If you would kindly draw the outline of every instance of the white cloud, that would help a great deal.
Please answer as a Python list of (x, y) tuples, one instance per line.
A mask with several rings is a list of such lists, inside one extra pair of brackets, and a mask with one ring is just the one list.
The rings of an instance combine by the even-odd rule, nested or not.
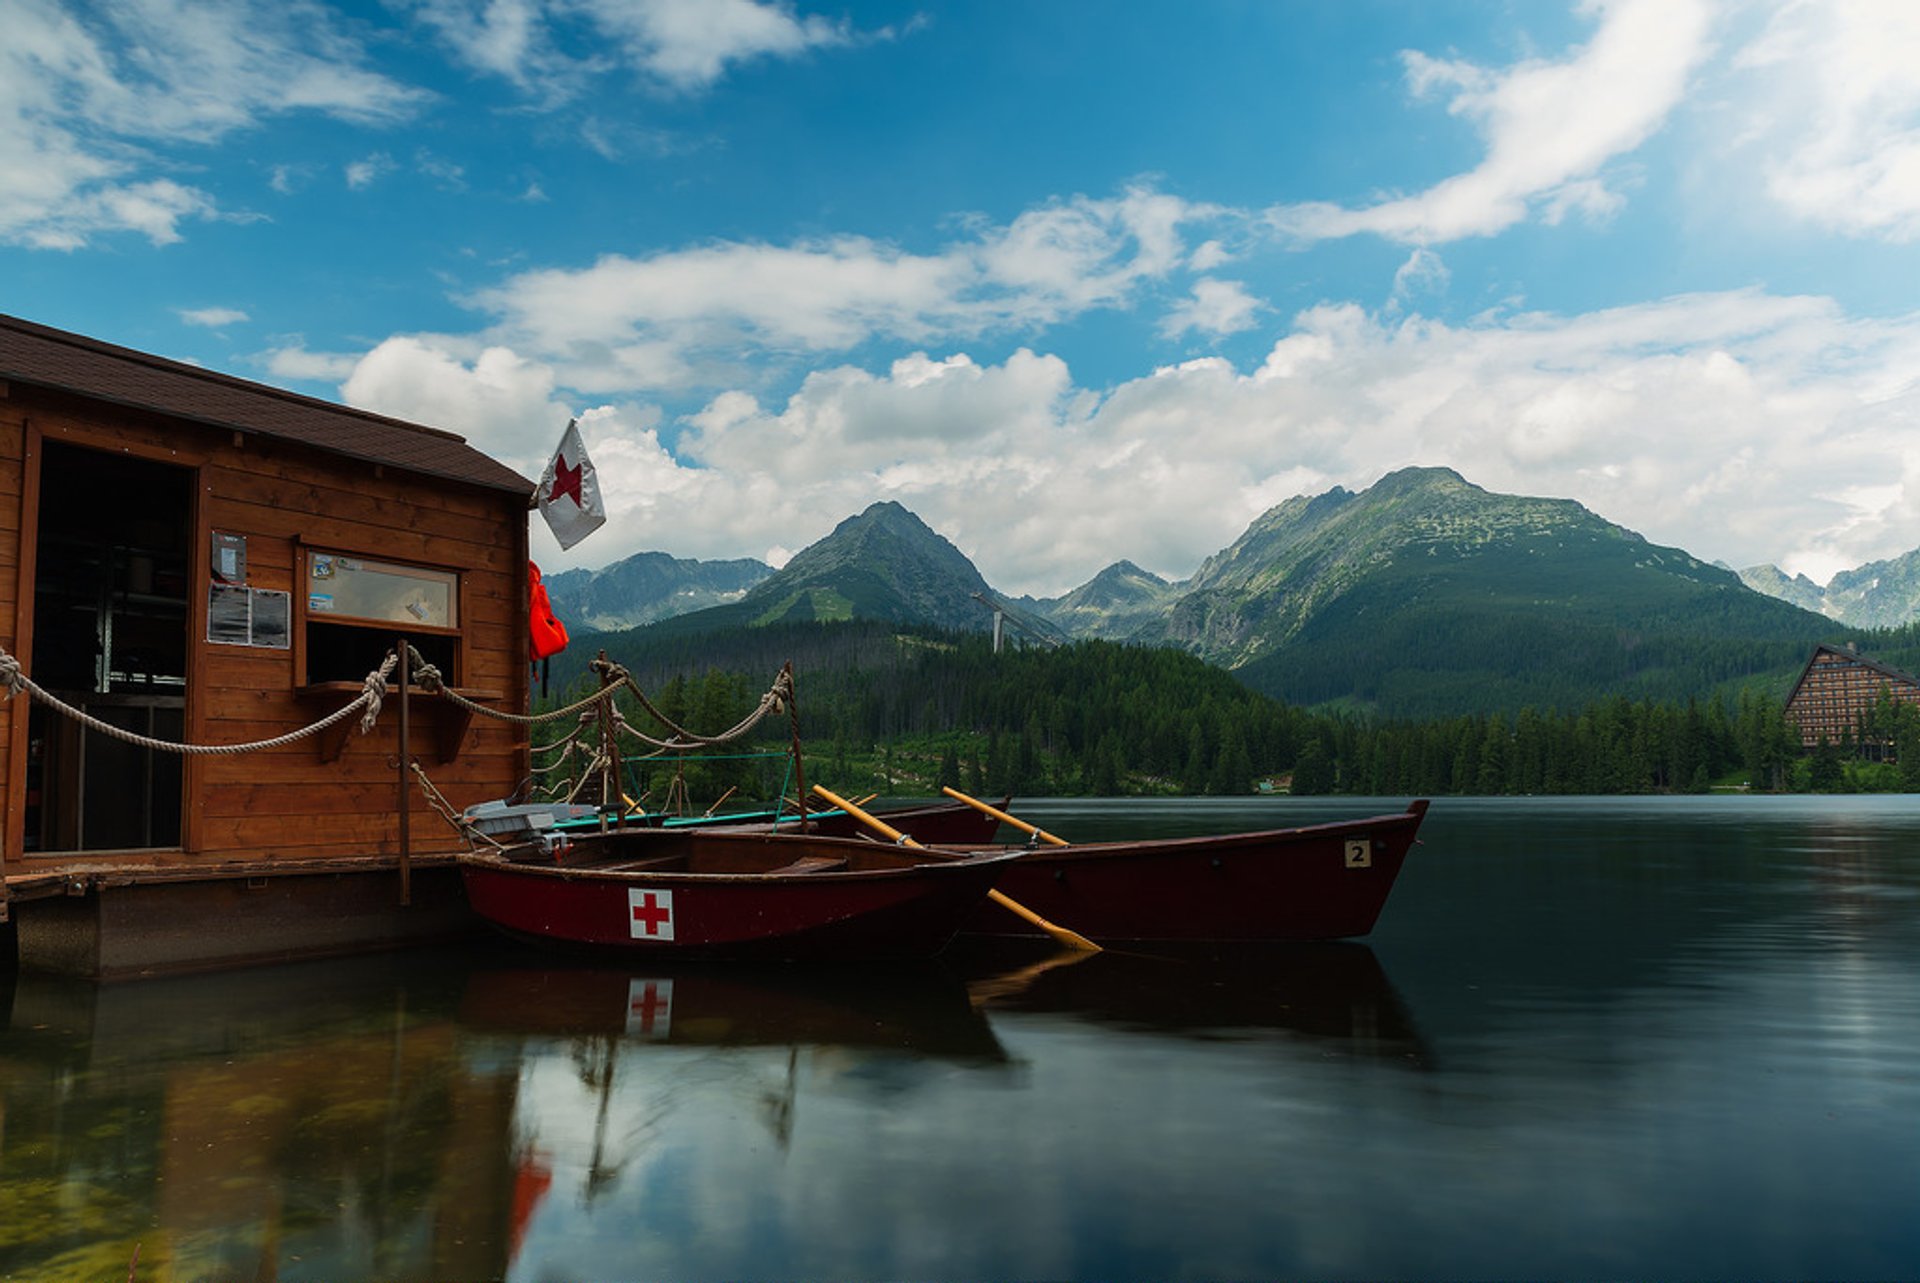
[(546, 30), (547, 5), (538, 0), (413, 0), (407, 9), (434, 32), (457, 59), (473, 69), (500, 76), (524, 87), (541, 82), (562, 83), (579, 70), (553, 47)]
[(1190, 296), (1172, 309), (1159, 328), (1164, 337), (1177, 338), (1191, 330), (1218, 337), (1252, 328), (1262, 307), (1241, 282), (1202, 277), (1194, 285)]
[[(1654, 540), (1712, 559), (1834, 569), (1920, 546), (1920, 316), (1881, 321), (1850, 318), (1829, 300), (1745, 291), (1680, 297), (1571, 317), (1534, 313), (1458, 326), (1333, 303), (1301, 313), (1250, 371), (1213, 357), (1159, 370), (1098, 395), (1078, 387), (1058, 357), (1021, 351), (995, 366), (960, 353), (907, 356), (878, 373), (850, 366), (817, 371), (780, 405), (737, 390), (714, 396), (669, 447), (651, 411), (609, 407), (589, 443), (615, 515), (607, 530), (565, 558), (550, 549), (542, 564), (601, 564), (644, 548), (715, 558), (803, 546), (878, 498), (897, 498), (948, 536), (1004, 591), (1058, 594), (1123, 556), (1171, 578), (1184, 577), (1273, 503), (1340, 484), (1359, 489), (1399, 466), (1444, 463), (1491, 490), (1570, 497)], [(549, 368), (512, 353), (418, 338), (384, 343), (353, 376), (349, 400), (470, 434), (525, 470), (535, 470), (565, 414)]]
[(446, 191), (464, 191), (467, 186), (464, 166), (422, 148), (416, 151), (414, 166), (417, 171), (433, 180), (437, 186)]
[(1195, 272), (1208, 272), (1232, 260), (1232, 256), (1220, 240), (1208, 240), (1195, 249), (1188, 262), (1188, 267)]
[(214, 196), (165, 176), (167, 151), (209, 146), (272, 115), (308, 110), (369, 124), (399, 119), (424, 100), (422, 94), (363, 68), (360, 50), (334, 30), (326, 12), (315, 6), (178, 0), (134, 0), (77, 12), (48, 0), (6, 0), (6, 38), (0, 41), (0, 174), (0, 241), (36, 247), (75, 249), (97, 236), (131, 230), (160, 245), (179, 240), (182, 223), (218, 214)]
[(502, 348), (428, 334), (389, 338), (359, 359), (340, 390), (348, 404), (418, 423), (458, 432), (483, 451), (536, 476), (553, 441), (572, 413), (556, 396), (552, 368)]
[(1417, 247), (1395, 272), (1389, 304), (1390, 308), (1400, 310), (1414, 297), (1423, 294), (1443, 294), (1450, 281), (1450, 272), (1439, 255), (1423, 247)]
[(306, 163), (283, 163), (274, 165), (269, 169), (269, 185), (272, 190), (281, 195), (290, 195), (295, 193), (307, 184), (313, 174), (313, 166)]
[(1764, 140), (1767, 193), (1794, 216), (1838, 232), (1907, 243), (1920, 238), (1920, 29), (1920, 7), (1907, 0), (1852, 0), (1842, 5), (1791, 0), (1778, 6), (1760, 37), (1737, 53), (1735, 64), (1750, 76), (1754, 87), (1741, 106), (1750, 141), (1756, 134)]
[(855, 39), (846, 24), (815, 15), (800, 16), (789, 5), (737, 0), (580, 0), (581, 6), (606, 33), (618, 40), (631, 60), (665, 82), (681, 90), (701, 89), (719, 80), (732, 65), (764, 57), (793, 58), (811, 50), (846, 45)]
[(300, 382), (345, 382), (351, 375), (364, 354), (311, 352), (298, 341), (269, 351), (257, 357), (274, 378)]
[(175, 309), (180, 318), (189, 324), (217, 329), (249, 320), (248, 314), (242, 310), (218, 307), (209, 307), (198, 309)]
[(365, 190), (387, 174), (398, 168), (391, 156), (383, 152), (376, 152), (362, 159), (348, 163), (344, 168), (344, 177), (347, 187), (352, 190)]
[(506, 79), (551, 106), (581, 96), (589, 80), (617, 69), (637, 70), (658, 86), (681, 92), (695, 92), (710, 87), (738, 66), (762, 59), (794, 59), (815, 51), (892, 37), (892, 28), (857, 34), (845, 20), (801, 14), (791, 4), (756, 0), (415, 0), (409, 9), (468, 67)]
[[(771, 357), (844, 351), (879, 336), (909, 344), (1047, 324), (1097, 308), (1124, 306), (1141, 286), (1182, 268), (1185, 254), (1179, 226), (1217, 212), (1145, 188), (1111, 199), (1073, 198), (1026, 211), (1005, 227), (974, 223), (970, 238), (924, 254), (854, 235), (776, 245), (724, 242), (637, 258), (610, 254), (586, 269), (546, 269), (524, 273), (472, 296), (469, 302), (496, 315), (495, 338), (554, 362), (567, 384), (590, 392), (688, 386), (736, 377), (729, 365), (752, 351)], [(1221, 290), (1212, 319), (1231, 321), (1236, 299)]]
[(1560, 62), (1533, 58), (1499, 71), (1435, 59), (1413, 50), (1403, 55), (1409, 87), (1416, 96), (1448, 92), (1448, 112), (1473, 122), (1485, 139), (1485, 156), (1475, 168), (1444, 180), (1423, 192), (1357, 209), (1321, 202), (1280, 206), (1268, 212), (1271, 223), (1288, 236), (1307, 242), (1368, 233), (1419, 245), (1495, 234), (1524, 220), (1536, 207), (1546, 221), (1557, 222), (1573, 211), (1601, 218), (1617, 208), (1620, 197), (1604, 183), (1603, 167), (1646, 142), (1680, 101), (1690, 75), (1706, 54), (1713, 10), (1709, 0), (1590, 0), (1582, 7), (1598, 16), (1600, 24), (1591, 41)]

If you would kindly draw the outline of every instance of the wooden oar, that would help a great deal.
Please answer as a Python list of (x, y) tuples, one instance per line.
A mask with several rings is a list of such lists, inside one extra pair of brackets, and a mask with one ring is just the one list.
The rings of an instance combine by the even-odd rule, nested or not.
[[(1077, 933), (1053, 923), (1003, 894), (997, 888), (989, 891), (988, 898), (1031, 923), (1062, 943), (1073, 948), (1089, 952), (1100, 952), (1100, 946)], [(812, 791), (858, 820), (895, 842), (918, 849), (926, 849), (918, 842), (847, 800), (840, 797), (818, 784), (813, 784)]]
[(1064, 839), (1060, 838), (1014, 816), (948, 786), (942, 785), (942, 793), (1052, 845), (1061, 846), (1071, 845)]

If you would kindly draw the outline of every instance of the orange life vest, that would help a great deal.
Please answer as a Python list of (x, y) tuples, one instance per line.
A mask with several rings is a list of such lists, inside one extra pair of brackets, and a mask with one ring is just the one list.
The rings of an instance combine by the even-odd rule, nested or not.
[(565, 626), (554, 614), (537, 565), (529, 561), (531, 651), (533, 660), (544, 659), (560, 652), (568, 645), (569, 637)]

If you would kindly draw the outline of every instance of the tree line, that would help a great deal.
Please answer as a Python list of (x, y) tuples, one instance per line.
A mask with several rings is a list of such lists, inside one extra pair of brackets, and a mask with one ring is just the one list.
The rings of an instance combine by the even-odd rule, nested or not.
[[(1860, 788), (1920, 788), (1920, 709), (1888, 701), (1863, 723), (1861, 738), (1803, 755), (1796, 731), (1784, 718), (1781, 683), (1749, 683), (1732, 693), (1682, 700), (1601, 698), (1573, 708), (1537, 708), (1389, 721), (1350, 712), (1308, 711), (1259, 694), (1225, 672), (1178, 651), (1087, 640), (1056, 649), (1012, 649), (996, 655), (985, 637), (860, 622), (791, 625), (704, 636), (627, 634), (610, 646), (665, 715), (700, 732), (733, 724), (755, 705), (784, 661), (795, 663), (798, 725), (810, 781), (856, 792), (932, 792), (945, 783), (984, 795), (1243, 795), (1261, 788), (1384, 796), (1471, 794), (1580, 794)], [(668, 757), (630, 767), (631, 786), (654, 794), (772, 793), (791, 783), (785, 752), (794, 727), (782, 716), (739, 753), (697, 761)], [(576, 697), (593, 679), (583, 674), (552, 701)], [(1859, 761), (1862, 756), (1894, 759), (1899, 766)]]

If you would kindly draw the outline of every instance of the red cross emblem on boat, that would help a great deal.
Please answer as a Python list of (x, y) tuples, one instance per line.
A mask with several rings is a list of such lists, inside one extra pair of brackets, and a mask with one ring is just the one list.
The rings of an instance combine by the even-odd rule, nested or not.
[(667, 1039), (670, 1029), (673, 982), (669, 979), (648, 979), (636, 977), (630, 980), (626, 1032), (630, 1035), (659, 1040)]
[(671, 891), (633, 887), (629, 889), (630, 932), (633, 939), (669, 941), (675, 940)]

